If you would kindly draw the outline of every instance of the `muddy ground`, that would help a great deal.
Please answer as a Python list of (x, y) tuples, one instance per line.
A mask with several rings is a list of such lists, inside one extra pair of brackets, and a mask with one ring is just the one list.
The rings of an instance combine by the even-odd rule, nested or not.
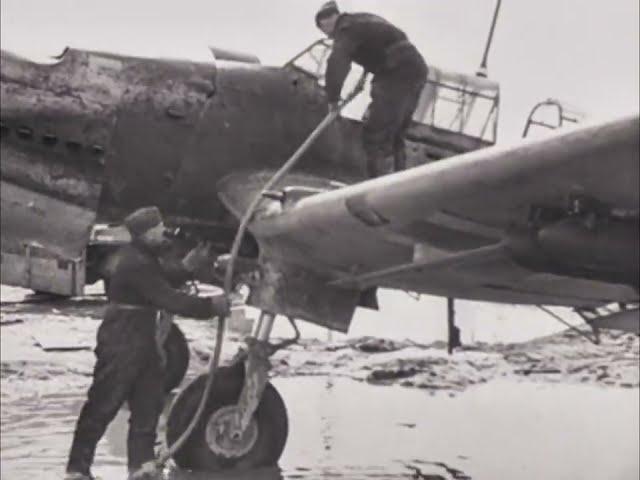
[[(636, 479), (639, 472), (638, 452), (639, 344), (636, 335), (604, 334), (600, 346), (571, 331), (516, 344), (470, 344), (449, 357), (442, 342), (423, 344), (408, 340), (391, 340), (372, 337), (342, 338), (336, 341), (312, 338), (274, 356), (273, 382), (288, 404), (291, 429), (289, 440), (278, 469), (214, 478), (232, 478), (245, 480), (405, 478), (424, 479)], [(100, 295), (72, 301), (22, 303), (20, 292), (2, 287), (1, 425), (2, 478), (12, 480), (61, 478), (75, 420), (92, 376), (94, 337), (105, 301)], [(95, 472), (105, 480), (125, 478), (125, 443), (127, 411), (122, 411), (99, 446)], [(191, 345), (190, 379), (205, 370), (216, 331), (209, 323), (178, 319)], [(233, 355), (241, 344), (241, 333), (229, 331), (224, 351), (225, 359)], [(168, 478), (186, 480), (213, 478), (209, 475), (188, 474), (168, 468)], [(44, 351), (43, 347), (84, 348), (79, 350)]]

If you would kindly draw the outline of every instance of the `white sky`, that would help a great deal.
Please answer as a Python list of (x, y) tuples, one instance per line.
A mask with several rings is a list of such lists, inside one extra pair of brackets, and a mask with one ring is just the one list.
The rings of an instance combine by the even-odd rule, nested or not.
[[(266, 64), (280, 65), (320, 36), (312, 17), (323, 0), (186, 0), (178, 1), (139, 0), (1, 0), (1, 48), (37, 58), (58, 54), (66, 46), (146, 56), (179, 57), (203, 61), (211, 60), (207, 45), (255, 53)], [(521, 134), (526, 116), (534, 103), (549, 97), (560, 98), (580, 108), (593, 122), (639, 111), (639, 0), (504, 0), (489, 61), (490, 76), (502, 84), (500, 138), (504, 141), (517, 139)], [(429, 63), (447, 69), (474, 73), (479, 65), (494, 6), (494, 0), (341, 0), (338, 4), (346, 11), (369, 11), (383, 16), (405, 30)], [(558, 328), (555, 322), (530, 310), (502, 307), (485, 311), (475, 303), (460, 302), (459, 308), (469, 328), (463, 330), (464, 339), (518, 339), (527, 332), (541, 334)], [(396, 331), (399, 321), (409, 330), (439, 337), (443, 335), (445, 306), (442, 300), (426, 298), (416, 304), (399, 292), (383, 296), (381, 316), (388, 317), (391, 311), (397, 322), (379, 322), (380, 316), (364, 311), (355, 316), (354, 332), (369, 333), (385, 328)], [(434, 321), (424, 328), (426, 318)], [(490, 317), (493, 327), (485, 328)], [(483, 326), (473, 327), (480, 320)], [(519, 322), (508, 321), (515, 316)]]
[[(1, 48), (36, 57), (57, 54), (66, 46), (149, 56), (182, 57), (197, 60), (210, 60), (207, 44), (257, 54), (265, 64), (281, 64), (319, 36), (312, 18), (322, 0), (185, 0), (179, 1), (137, 0), (2, 0), (1, 5)], [(501, 82), (502, 90), (500, 137), (504, 141), (519, 137), (527, 114), (534, 103), (549, 97), (561, 98), (578, 107), (596, 121), (639, 110), (639, 0), (504, 0), (489, 61), (490, 76)], [(494, 0), (343, 0), (338, 2), (344, 11), (370, 11), (382, 15), (404, 29), (430, 63), (448, 69), (473, 73), (479, 65), (494, 6)]]

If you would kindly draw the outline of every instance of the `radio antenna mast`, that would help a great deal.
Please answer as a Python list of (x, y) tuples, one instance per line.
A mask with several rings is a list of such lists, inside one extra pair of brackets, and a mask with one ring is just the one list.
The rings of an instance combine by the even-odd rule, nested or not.
[(488, 75), (488, 65), (487, 67), (489, 51), (491, 47), (497, 19), (501, 5), (501, 0), (497, 0), (497, 3), (495, 8), (492, 22), (485, 48), (484, 53), (481, 64), (476, 74), (477, 76), (486, 78)]

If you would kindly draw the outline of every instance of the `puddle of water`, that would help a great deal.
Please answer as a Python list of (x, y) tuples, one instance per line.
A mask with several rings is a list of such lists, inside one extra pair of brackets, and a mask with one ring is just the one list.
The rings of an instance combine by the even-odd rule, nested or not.
[(299, 397), (296, 402), (289, 401), (293, 429), (282, 462), (285, 467), (304, 467), (316, 472), (342, 471), (346, 468), (377, 470), (390, 473), (405, 465), (421, 466), (423, 472), (433, 473), (425, 461), (437, 461), (458, 469), (475, 479), (602, 479), (606, 478), (633, 479), (638, 477), (638, 392), (580, 386), (559, 386), (504, 382), (494, 382), (468, 391), (453, 398), (400, 387), (376, 388), (342, 379), (329, 384), (327, 380), (297, 378), (289, 384), (277, 383), (285, 399)]
[[(175, 471), (167, 473), (170, 480), (205, 480), (373, 479), (424, 478), (432, 480), (564, 479), (636, 479), (640, 470), (638, 462), (639, 395), (637, 390), (605, 389), (591, 386), (496, 382), (471, 389), (454, 397), (399, 387), (377, 387), (343, 378), (299, 377), (274, 379), (274, 383), (287, 402), (290, 420), (290, 437), (278, 469), (232, 475), (193, 474)], [(77, 414), (82, 404), (84, 391), (2, 402), (2, 478), (14, 480), (61, 478)], [(98, 447), (95, 472), (105, 480), (120, 479), (126, 477), (124, 444), (128, 413), (122, 411)]]

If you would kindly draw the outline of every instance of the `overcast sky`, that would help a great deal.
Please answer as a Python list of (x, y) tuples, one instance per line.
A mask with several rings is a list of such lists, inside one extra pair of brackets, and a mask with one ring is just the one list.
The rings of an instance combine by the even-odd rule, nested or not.
[[(320, 36), (313, 23), (314, 12), (323, 1), (317, 0), (190, 0), (174, 1), (144, 0), (1, 0), (1, 48), (37, 57), (58, 54), (66, 45), (147, 56), (184, 57), (196, 60), (210, 60), (207, 44), (257, 54), (265, 64), (280, 64)], [(528, 111), (535, 102), (550, 97), (563, 99), (578, 107), (596, 121), (639, 110), (639, 0), (504, 0), (489, 61), (490, 76), (502, 83), (501, 138), (508, 141), (519, 136)], [(404, 29), (430, 63), (441, 67), (474, 73), (479, 64), (496, 0), (343, 0), (338, 2), (343, 10), (376, 12)]]

